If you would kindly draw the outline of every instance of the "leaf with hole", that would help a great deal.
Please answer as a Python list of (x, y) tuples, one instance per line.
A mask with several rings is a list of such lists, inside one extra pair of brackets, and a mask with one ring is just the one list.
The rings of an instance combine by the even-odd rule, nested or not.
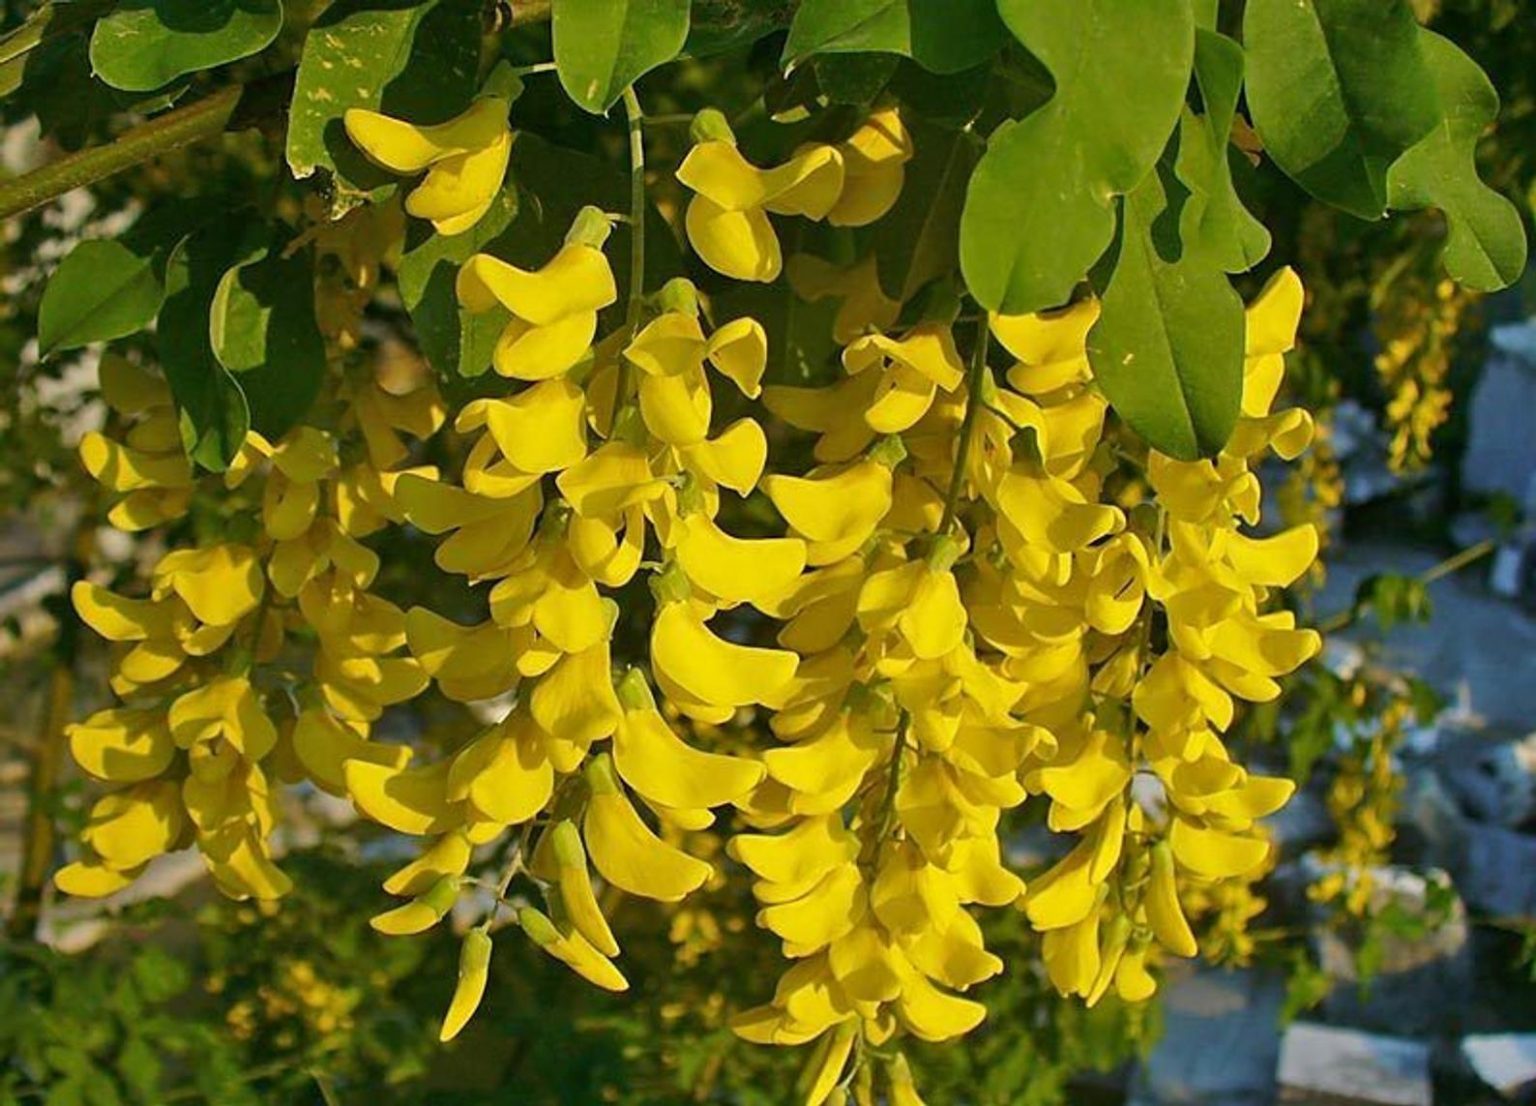
[(1423, 60), (1417, 23), (1409, 0), (1249, 0), (1244, 15), (1244, 37), (1248, 60), (1247, 101), (1266, 151), (1280, 169), (1315, 197), (1368, 221), (1383, 218), (1388, 208), (1387, 175), (1390, 165), (1434, 127), (1440, 117), (1435, 79)]
[(629, 86), (643, 74), (677, 57), (689, 33), (690, 0), (554, 0), (552, 11), (553, 52), (559, 78), (569, 97), (585, 110), (599, 115), (607, 112)]
[(126, 91), (152, 91), (184, 75), (209, 69), (261, 52), (276, 39), (284, 21), (281, 0), (126, 0), (97, 22), (90, 41), (90, 61), (95, 72), (107, 85)]
[(997, 127), (971, 179), (961, 226), (960, 259), (968, 288), (986, 308), (1013, 315), (1061, 306), (1112, 241), (1115, 231), (1114, 198), (1134, 189), (1151, 171), (1179, 118), (1194, 59), (1194, 24), (1189, 0), (1000, 0), (999, 8), (1013, 35), (1051, 72), (1057, 88), (1048, 103), (1024, 118)]

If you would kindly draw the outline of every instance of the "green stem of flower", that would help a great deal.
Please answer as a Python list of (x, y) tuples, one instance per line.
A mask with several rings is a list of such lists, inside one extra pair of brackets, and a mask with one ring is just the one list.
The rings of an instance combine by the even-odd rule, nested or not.
[(895, 805), (900, 786), (902, 760), (906, 747), (906, 737), (911, 716), (903, 709), (896, 732), (888, 773), (886, 790), (882, 800), (877, 829), (875, 858), (877, 866), (885, 841), (889, 838), (895, 819)]
[(513, 68), (512, 72), (519, 77), (554, 72), (557, 68), (557, 64), (553, 61), (547, 61)]
[[(1497, 551), (1499, 543), (1498, 539), (1486, 539), (1460, 551), (1452, 556), (1428, 569), (1416, 577), (1417, 582), (1426, 586), (1454, 573)], [(1339, 632), (1352, 626), (1364, 612), (1363, 607), (1353, 606), (1339, 612), (1318, 624), (1316, 628), (1321, 634), (1326, 635)]]
[[(631, 190), (629, 292), (625, 328), (631, 338), (637, 330), (640, 322), (645, 271), (645, 234), (646, 196), (644, 140), (643, 130), (644, 116), (633, 86), (625, 89), (623, 96), (627, 117), (631, 166), (630, 179)], [(629, 384), (629, 364), (621, 351), (619, 357), (613, 402), (615, 421), (619, 410), (623, 407)]]
[(976, 338), (968, 374), (968, 398), (960, 429), (954, 467), (945, 500), (943, 515), (938, 531), (939, 536), (947, 534), (954, 524), (960, 496), (964, 483), (973, 436), (975, 422), (984, 404), (983, 394), (989, 344), (989, 326), (987, 320), (978, 321)]

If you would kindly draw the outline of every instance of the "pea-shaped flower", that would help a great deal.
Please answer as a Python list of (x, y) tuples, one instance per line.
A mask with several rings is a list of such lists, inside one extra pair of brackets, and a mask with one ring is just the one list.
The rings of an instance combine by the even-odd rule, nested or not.
[(843, 158), (845, 172), (844, 185), (838, 200), (827, 216), (829, 223), (836, 226), (865, 226), (883, 217), (897, 203), (905, 178), (905, 165), (914, 155), (913, 145), (896, 108), (892, 106), (877, 110), (846, 140), (837, 147)]
[(365, 109), (347, 109), (342, 120), (349, 137), (371, 161), (395, 174), (410, 175), (426, 171), (425, 179), (411, 193), (404, 204), (408, 214), (431, 221), (440, 235), (456, 235), (471, 229), (489, 209), (504, 180), (514, 136), (507, 123), (509, 101), (501, 96), (482, 96), (458, 117), (440, 124), (423, 126)]
[(611, 269), (600, 247), (607, 233), (607, 220), (593, 208), (585, 208), (577, 217), (565, 245), (538, 271), (525, 270), (488, 254), (476, 254), (461, 268), (457, 280), (457, 297), (469, 312), (484, 313), (499, 304), (513, 315), (495, 345), (493, 366), (500, 375), (531, 381), (545, 380), (561, 375), (577, 364), (590, 348), (596, 331), (598, 311), (616, 301), (617, 293)]
[(815, 220), (824, 219), (837, 203), (843, 191), (843, 157), (835, 147), (819, 144), (805, 145), (781, 166), (764, 170), (752, 164), (739, 152), (730, 129), (718, 112), (702, 112), (695, 124), (697, 142), (677, 171), (677, 180), (696, 193), (686, 210), (685, 227), (694, 250), (713, 269), (734, 279), (767, 282), (776, 279), (782, 269), (782, 252), (768, 213), (805, 216)]

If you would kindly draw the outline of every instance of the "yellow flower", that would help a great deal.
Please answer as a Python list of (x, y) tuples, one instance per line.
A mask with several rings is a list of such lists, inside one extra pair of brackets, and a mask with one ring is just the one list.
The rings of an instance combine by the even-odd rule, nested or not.
[(688, 240), (703, 261), (718, 272), (738, 280), (766, 282), (776, 279), (782, 268), (782, 250), (767, 213), (823, 219), (837, 204), (843, 190), (843, 156), (837, 149), (824, 145), (807, 145), (781, 166), (766, 171), (753, 165), (738, 151), (735, 140), (717, 112), (703, 113), (694, 130), (705, 135), (691, 150), (677, 170), (677, 180), (695, 193), (686, 210), (685, 223)]
[(451, 802), (464, 804), (461, 812), (473, 821), (507, 826), (525, 823), (543, 809), (554, 790), (555, 770), (551, 757), (556, 750), (554, 740), (542, 730), (527, 708), (519, 707), (491, 729), (462, 748), (454, 757), (448, 775), (446, 798)]
[(404, 209), (415, 217), (430, 220), (439, 234), (456, 235), (471, 229), (487, 211), (502, 187), (514, 136), (507, 123), (509, 103), (503, 96), (482, 96), (456, 118), (437, 125), (419, 125), (364, 109), (348, 109), (342, 118), (348, 135), (369, 159), (390, 172), (409, 176), (426, 170), (425, 180), (407, 198)]
[(264, 586), (260, 565), (251, 549), (243, 545), (219, 544), (198, 549), (176, 550), (166, 554), (155, 567), (152, 578), (152, 597), (159, 601), (174, 593), (183, 601), (198, 620), (212, 626), (230, 626), (255, 609), (260, 602)]
[(575, 928), (563, 933), (546, 915), (531, 907), (523, 907), (518, 912), (518, 923), (530, 939), (551, 955), (560, 960), (590, 982), (606, 990), (620, 992), (627, 990), (629, 986), (622, 973)]
[(225, 742), (248, 761), (260, 761), (277, 742), (277, 732), (261, 705), (259, 697), (246, 678), (240, 677), (219, 677), (178, 697), (171, 705), (167, 719), (171, 735), (179, 748), (189, 750), (202, 743)]
[(1027, 395), (1043, 396), (1069, 386), (1085, 383), (1091, 377), (1086, 348), (1086, 336), (1100, 315), (1100, 302), (1090, 297), (1058, 311), (1018, 316), (992, 315), (989, 322), (992, 333), (1018, 362), (1007, 374), (1009, 386)]
[(709, 865), (663, 841), (641, 820), (616, 777), (608, 754), (601, 754), (588, 762), (585, 773), (590, 790), (582, 828), (592, 862), (605, 879), (626, 892), (662, 901), (678, 901), (703, 884), (713, 872)]
[(676, 556), (691, 584), (720, 603), (751, 602), (759, 605), (773, 601), (796, 582), (806, 563), (806, 544), (797, 538), (740, 539), (725, 533), (707, 514), (700, 512), (685, 516), (676, 526)]
[(843, 188), (837, 202), (827, 214), (827, 221), (835, 226), (865, 226), (877, 221), (893, 207), (900, 194), (905, 175), (905, 163), (914, 156), (913, 146), (895, 106), (888, 106), (877, 110), (847, 139), (836, 147), (842, 155), (844, 170)]
[(742, 797), (765, 778), (762, 764), (724, 755), (702, 752), (683, 741), (658, 711), (642, 673), (632, 668), (620, 684), (619, 696), (624, 708), (613, 738), (613, 764), (620, 778), (648, 801), (673, 809), (701, 809), (719, 806)]
[(792, 652), (739, 645), (713, 634), (696, 608), (688, 601), (663, 604), (657, 615), (652, 630), (652, 660), (657, 681), (670, 700), (686, 711), (701, 710), (704, 717), (715, 713), (711, 708), (733, 709), (739, 706), (772, 700), (793, 677), (799, 660)]
[(894, 434), (910, 429), (927, 413), (938, 389), (952, 393), (964, 381), (965, 369), (947, 325), (938, 323), (920, 323), (895, 340), (882, 334), (870, 334), (857, 339), (843, 351), (843, 365), (851, 377), (874, 369), (880, 377), (863, 415), (871, 430), (881, 434)]
[(500, 375), (538, 382), (561, 375), (577, 364), (590, 348), (596, 330), (597, 312), (615, 301), (617, 294), (609, 263), (599, 247), (580, 241), (570, 241), (538, 271), (527, 271), (487, 254), (475, 254), (459, 271), (456, 288), (459, 300), (471, 313), (484, 313), (498, 304), (513, 316), (499, 337), (493, 353), (493, 366)]
[(130, 783), (154, 778), (164, 772), (174, 758), (176, 747), (164, 714), (156, 709), (116, 708), (97, 712), (84, 721), (67, 727), (71, 752), (77, 764), (95, 777), (117, 783)]
[(477, 927), (466, 933), (461, 949), (455, 990), (440, 1030), (440, 1040), (445, 1042), (454, 1038), (473, 1015), (481, 1000), (487, 982), (492, 945), (490, 937), (484, 929)]
[(748, 317), (738, 318), (721, 327), (706, 339), (695, 313), (668, 310), (646, 325), (624, 349), (623, 356), (642, 371), (639, 384), (640, 410), (648, 431), (659, 440), (677, 448), (700, 445), (707, 437), (714, 403), (703, 367), (706, 360), (735, 383), (749, 399), (759, 395), (767, 357), (767, 340), (760, 324)]
[(880, 463), (866, 460), (847, 466), (814, 470), (804, 478), (773, 474), (763, 480), (763, 489), (789, 524), (793, 533), (807, 541), (807, 563), (813, 566), (835, 563), (861, 547), (872, 535), (892, 505), (892, 478), (890, 469)]
[(135, 868), (176, 846), (185, 826), (185, 817), (178, 784), (167, 779), (142, 782), (104, 796), (92, 806), (81, 839), (104, 865), (122, 873)]
[(346, 795), (345, 765), (348, 761), (359, 760), (394, 768), (404, 768), (411, 751), (405, 746), (385, 744), (369, 740), (367, 722), (337, 719), (324, 709), (312, 708), (301, 712), (293, 726), (291, 739), (295, 754), (307, 775), (317, 786), (334, 795)]
[(109, 352), (102, 355), (98, 374), (102, 396), (108, 406), (122, 416), (138, 419), (120, 443), (94, 430), (83, 435), (78, 449), (84, 468), (106, 489), (122, 496), (107, 514), (112, 525), (125, 531), (139, 531), (168, 522), (184, 514), (190, 502), (194, 476), (181, 439), (177, 413), (167, 383), (119, 355)]

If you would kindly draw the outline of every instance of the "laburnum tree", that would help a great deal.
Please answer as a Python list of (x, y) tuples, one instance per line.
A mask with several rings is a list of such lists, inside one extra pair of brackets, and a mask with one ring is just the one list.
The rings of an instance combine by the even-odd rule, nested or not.
[[(1494, 88), (1458, 46), (1421, 25), (1406, 0), (350, 0), (55, 0), (4, 40), (0, 82), (69, 154), (0, 185), (0, 212), (12, 217), (181, 146), (224, 140), (234, 166), (215, 177), (167, 179), (127, 197), (122, 233), (80, 242), (56, 267), (38, 313), (44, 357), (97, 353), (107, 420), (78, 447), (110, 527), (141, 538), (145, 568), (90, 571), (70, 592), (77, 617), (111, 644), (110, 704), (68, 728), (73, 759), (99, 785), (60, 891), (102, 897), (128, 886), (163, 852), (195, 848), (226, 896), (276, 901), (292, 886), (271, 846), (284, 788), (319, 788), (389, 829), (420, 838), (419, 854), (384, 883), (373, 928), (397, 936), (460, 920), (463, 956), (442, 1039), (475, 1015), (498, 944), (528, 940), (598, 988), (627, 989), (619, 895), (674, 905), (719, 880), (747, 883), (785, 963), (731, 1022), (745, 1040), (804, 1050), (803, 1101), (920, 1104), (903, 1042), (959, 1039), (987, 1017), (987, 980), (1010, 969), (983, 944), (981, 911), (1022, 911), (1054, 988), (1087, 1002), (1148, 1000), (1166, 959), (1197, 954), (1185, 903), (1263, 872), (1273, 847), (1261, 824), (1294, 788), (1236, 763), (1222, 739), (1246, 704), (1268, 702), (1321, 644), (1283, 602), (1319, 553), (1313, 525), (1280, 525), (1259, 481), (1308, 449), (1312, 416), (1277, 403), (1306, 295), (1298, 272), (1273, 263), (1255, 182), (1283, 182), (1363, 220), (1434, 208), (1448, 277), (1475, 291), (1505, 287), (1525, 269), (1525, 235), (1513, 205), (1478, 179), (1474, 149), (1499, 112)], [(1011, 829), (1036, 810), (1063, 847), (1043, 871), (1015, 870)]]

